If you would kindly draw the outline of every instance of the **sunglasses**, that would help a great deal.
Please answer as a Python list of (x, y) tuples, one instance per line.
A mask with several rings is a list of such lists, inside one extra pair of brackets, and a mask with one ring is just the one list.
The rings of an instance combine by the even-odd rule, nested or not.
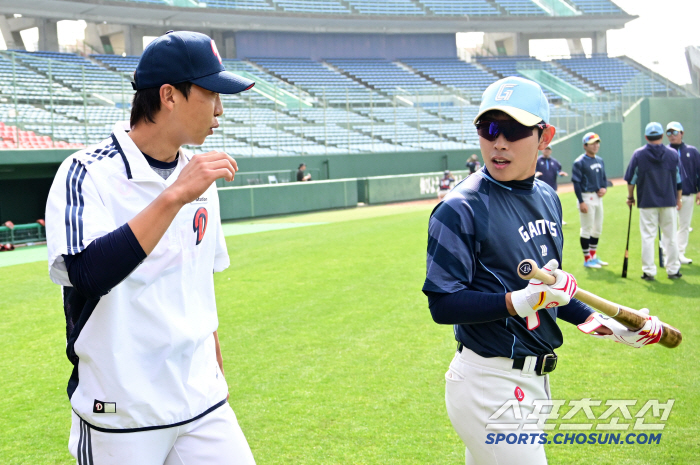
[(666, 134), (670, 136), (671, 135), (676, 135), (680, 134), (680, 131), (676, 130), (668, 130), (667, 129)]
[(526, 126), (514, 120), (507, 120), (505, 121), (492, 121), (478, 122), (476, 125), (478, 135), (487, 140), (493, 142), (502, 134), (508, 142), (514, 142), (532, 136), (535, 128), (543, 129), (549, 127), (549, 124), (542, 122), (534, 126)]

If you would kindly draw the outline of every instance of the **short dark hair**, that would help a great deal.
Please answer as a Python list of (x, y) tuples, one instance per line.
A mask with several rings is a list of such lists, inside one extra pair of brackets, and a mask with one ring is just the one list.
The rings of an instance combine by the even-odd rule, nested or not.
[[(155, 123), (154, 116), (160, 109), (161, 105), (160, 96), (160, 88), (149, 88), (147, 89), (137, 90), (133, 97), (130, 121), (130, 126), (133, 127), (142, 120), (146, 122)], [(193, 84), (190, 82), (181, 82), (183, 83), (173, 84), (174, 88), (184, 95), (187, 100)]]
[(647, 140), (650, 141), (657, 141), (662, 139), (663, 137), (663, 135), (660, 135), (656, 136), (646, 136)]

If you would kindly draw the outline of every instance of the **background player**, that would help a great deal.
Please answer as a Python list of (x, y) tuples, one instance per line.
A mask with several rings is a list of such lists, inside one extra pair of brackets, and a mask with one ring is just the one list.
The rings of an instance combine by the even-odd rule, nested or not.
[[(514, 444), (488, 442), (487, 433), (500, 431), (485, 428), (490, 418), (508, 399), (518, 399), (524, 420), (533, 410), (533, 400), (550, 398), (547, 374), (557, 366), (554, 350), (562, 344), (562, 334), (556, 322), (557, 317), (581, 326), (582, 331), (619, 336), (620, 341), (634, 346), (640, 334), (615, 327), (611, 328), (585, 305), (571, 297), (576, 291), (575, 278), (557, 268), (562, 258), (561, 205), (555, 192), (544, 183), (535, 179), (537, 152), (548, 145), (556, 130), (546, 122), (549, 118), (548, 102), (538, 84), (521, 78), (509, 77), (496, 82), (485, 90), (476, 122), (485, 167), (457, 185), (434, 210), (430, 218), (427, 254), (427, 271), (423, 291), (427, 295), (433, 320), (441, 324), (453, 324), (458, 350), (446, 375), (446, 405), (451, 422), (466, 446), (466, 463), (483, 465), (512, 463), (534, 465), (546, 464), (544, 446), (538, 441)], [(515, 271), (523, 258), (532, 258), (558, 279), (552, 287), (532, 279), (526, 289)], [(644, 329), (660, 336), (658, 319), (651, 317)], [(499, 420), (508, 423), (519, 423), (508, 410)]]
[[(546, 183), (556, 191), (558, 190), (557, 180), (559, 176), (569, 176), (566, 172), (562, 171), (562, 166), (556, 159), (551, 157), (552, 149), (548, 145), (542, 152), (542, 156), (539, 157), (537, 161), (537, 165), (535, 177)], [(562, 225), (567, 225), (566, 221), (562, 221)]]
[(655, 279), (657, 269), (654, 260), (654, 243), (659, 227), (662, 231), (661, 239), (666, 257), (666, 269), (669, 279), (677, 279), (681, 277), (679, 255), (677, 244), (677, 212), (681, 207), (682, 188), (680, 170), (680, 160), (677, 153), (672, 149), (663, 145), (663, 129), (660, 123), (652, 122), (645, 127), (645, 137), (648, 143), (634, 152), (624, 177), (628, 184), (628, 194), (627, 204), (631, 206), (635, 204), (634, 192), (636, 186), (640, 216), (639, 220), (642, 243), (642, 279), (651, 281)]
[(438, 193), (438, 198), (440, 199), (444, 198), (451, 188), (455, 181), (454, 177), (451, 174), (449, 170), (446, 170), (443, 177), (440, 182)]
[(466, 166), (470, 173), (471, 174), (475, 173), (477, 170), (481, 168), (481, 165), (479, 161), (478, 156), (477, 154), (472, 154), (470, 158), (467, 161), (465, 166)]
[(666, 129), (666, 134), (669, 141), (669, 146), (678, 153), (681, 163), (682, 196), (681, 201), (682, 206), (678, 213), (679, 219), (677, 238), (677, 242), (679, 253), (679, 257), (681, 264), (691, 264), (693, 260), (685, 256), (687, 247), (694, 206), (695, 203), (700, 204), (700, 152), (693, 146), (688, 145), (683, 142), (684, 130), (680, 122), (669, 122)]
[(600, 137), (592, 132), (585, 134), (582, 141), (585, 152), (574, 161), (572, 171), (572, 181), (578, 202), (578, 206), (580, 214), (580, 242), (584, 257), (584, 266), (588, 268), (598, 268), (609, 264), (599, 259), (597, 255), (597, 249), (602, 231), (604, 214), (603, 205), (603, 198), (607, 191), (607, 179), (603, 159), (597, 155), (600, 147)]
[(230, 265), (220, 220), (216, 179), (233, 180), (237, 166), (235, 160), (220, 151), (193, 156), (182, 150), (181, 145), (201, 145), (218, 125), (217, 117), (223, 115), (220, 93), (233, 94), (249, 89), (255, 83), (225, 71), (213, 40), (201, 33), (175, 32), (156, 38), (143, 52), (134, 74), (134, 97), (130, 122), (117, 123), (111, 136), (99, 144), (80, 151), (67, 158), (58, 171), (49, 195), (46, 218), (50, 277), (62, 287), (67, 329), (67, 356), (75, 366), (67, 388), (73, 412), (69, 449), (79, 465), (177, 465), (254, 464), (253, 456), (229, 404), (217, 332), (218, 323), (212, 276)]
[(555, 158), (551, 157), (552, 151), (551, 147), (547, 146), (542, 152), (542, 156), (539, 157), (537, 161), (537, 166), (535, 176), (540, 180), (546, 183), (556, 191), (558, 187), (557, 184), (557, 180), (559, 176), (565, 177), (569, 175), (562, 170), (562, 165)]

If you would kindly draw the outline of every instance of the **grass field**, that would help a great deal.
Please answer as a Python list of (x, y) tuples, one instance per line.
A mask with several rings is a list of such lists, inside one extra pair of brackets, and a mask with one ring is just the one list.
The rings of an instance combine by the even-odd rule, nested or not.
[[(431, 206), (362, 209), (305, 215), (299, 221), (325, 224), (228, 237), (232, 267), (215, 276), (220, 320), (219, 330), (232, 405), (259, 464), (464, 464), (462, 443), (451, 427), (444, 406), (444, 375), (455, 348), (451, 327), (433, 324), (421, 288), (424, 276), (427, 221)], [(614, 187), (606, 198), (605, 226), (598, 254), (611, 265), (603, 270), (584, 270), (578, 242), (578, 220), (573, 193), (562, 194), (566, 218), (564, 268), (575, 274), (581, 287), (635, 308), (645, 307), (685, 333), (683, 345), (672, 350), (657, 346), (636, 350), (581, 334), (576, 328), (562, 321), (565, 343), (559, 350), (559, 368), (550, 376), (554, 399), (638, 399), (637, 411), (648, 399), (676, 400), (659, 445), (547, 445), (549, 464), (688, 464), (700, 462), (700, 409), (698, 367), (698, 321), (700, 314), (700, 264), (683, 267), (683, 280), (669, 281), (661, 269), (658, 282), (642, 282), (637, 210), (634, 211), (629, 279), (620, 279), (627, 220), (624, 187)], [(65, 357), (65, 327), (58, 287), (49, 282), (45, 261), (0, 268), (2, 304), (0, 322), (0, 464), (73, 464), (66, 448), (71, 412), (64, 388), (71, 369)], [(700, 216), (698, 212), (687, 255), (700, 260)], [(593, 408), (598, 415), (608, 407)]]

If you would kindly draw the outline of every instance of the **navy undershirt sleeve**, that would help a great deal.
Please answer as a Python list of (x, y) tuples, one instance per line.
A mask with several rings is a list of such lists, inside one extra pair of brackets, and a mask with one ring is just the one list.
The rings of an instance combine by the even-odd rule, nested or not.
[(574, 325), (582, 324), (594, 311), (592, 308), (577, 299), (573, 299), (565, 306), (558, 307), (557, 312), (557, 317)]
[(74, 288), (88, 299), (95, 300), (107, 294), (114, 287), (121, 282), (143, 262), (147, 256), (127, 223), (119, 228), (95, 240), (84, 250), (80, 253), (75, 255), (63, 255), (70, 281)]
[(463, 290), (453, 293), (447, 294), (424, 291), (429, 300), (429, 307), (434, 321), (439, 324), (471, 324), (484, 323), (510, 317), (506, 304), (505, 293), (487, 293), (469, 290)]
[(572, 183), (574, 187), (575, 194), (580, 204), (581, 203), (583, 202), (581, 186), (580, 187), (580, 183), (576, 182), (572, 182)]

